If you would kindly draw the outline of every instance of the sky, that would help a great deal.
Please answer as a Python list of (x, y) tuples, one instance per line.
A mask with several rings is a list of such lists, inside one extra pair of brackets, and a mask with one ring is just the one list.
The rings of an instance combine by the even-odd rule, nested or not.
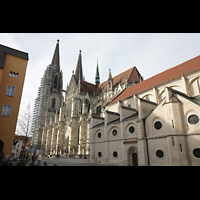
[(91, 83), (95, 84), (95, 76), (98, 57), (98, 63), (101, 83), (108, 79), (109, 68), (110, 69), (113, 77), (132, 67), (136, 66), (142, 76), (146, 79), (168, 69), (184, 62), (199, 55), (200, 55), (200, 33), (0, 33), (0, 44), (26, 52), (29, 54), (29, 58), (22, 96), (19, 115), (23, 115), (22, 114), (30, 102), (31, 109), (33, 112), (34, 101), (37, 96), (38, 88), (40, 85), (40, 81), (46, 68), (51, 62), (57, 41), (59, 38), (60, 56), (60, 65), (63, 72), (63, 87), (64, 91), (69, 82), (72, 74), (72, 70), (75, 70), (80, 49), (82, 52), (82, 57), (83, 75), (85, 76), (85, 80)]

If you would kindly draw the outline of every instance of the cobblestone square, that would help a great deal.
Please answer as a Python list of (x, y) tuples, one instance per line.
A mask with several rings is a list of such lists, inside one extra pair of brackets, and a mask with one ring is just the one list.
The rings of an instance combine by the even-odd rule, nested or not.
[[(44, 158), (46, 159), (42, 159), (41, 164), (41, 166), (44, 166), (44, 162), (48, 163), (47, 164), (47, 166), (55, 166), (53, 165), (60, 166), (107, 166), (109, 165), (101, 164), (90, 163), (90, 159), (77, 159), (69, 158), (71, 159), (61, 158)], [(36, 160), (36, 164), (37, 166), (37, 162)]]

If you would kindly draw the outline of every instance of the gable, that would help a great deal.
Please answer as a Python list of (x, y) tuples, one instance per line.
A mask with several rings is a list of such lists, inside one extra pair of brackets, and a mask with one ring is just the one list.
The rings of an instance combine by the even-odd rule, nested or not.
[[(144, 80), (143, 79), (138, 71), (136, 67), (133, 67), (128, 70), (121, 73), (114, 77), (113, 78), (113, 87), (118, 86), (116, 85), (125, 83), (126, 77), (129, 83), (135, 82), (136, 83), (140, 82), (140, 80)], [(97, 87), (102, 88), (103, 92), (107, 91), (107, 81), (106, 81), (102, 83)]]
[(77, 90), (77, 86), (76, 82), (75, 77), (76, 76), (72, 75), (69, 86), (68, 87), (66, 93), (66, 98), (70, 96), (76, 92)]

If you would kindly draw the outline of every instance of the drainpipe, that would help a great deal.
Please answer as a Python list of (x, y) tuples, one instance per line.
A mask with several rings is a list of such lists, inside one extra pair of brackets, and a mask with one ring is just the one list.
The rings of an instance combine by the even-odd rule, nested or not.
[(146, 121), (146, 117), (144, 118), (143, 118), (144, 132), (146, 142), (147, 150), (147, 156), (148, 166), (150, 166), (149, 154), (148, 141), (146, 134), (146, 129), (145, 125)]

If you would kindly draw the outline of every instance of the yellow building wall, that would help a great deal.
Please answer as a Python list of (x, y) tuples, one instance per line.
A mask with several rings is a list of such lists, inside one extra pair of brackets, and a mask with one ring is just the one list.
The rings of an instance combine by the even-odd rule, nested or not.
[[(24, 82), (26, 71), (28, 60), (24, 59), (11, 55), (7, 54), (6, 57), (4, 69), (0, 69), (0, 139), (4, 144), (4, 146), (3, 151), (5, 155), (11, 154), (13, 143), (18, 115), (21, 98)], [(3, 105), (10, 105), (11, 107), (11, 112), (9, 117), (2, 116)], [(6, 91), (7, 89), (7, 85), (16, 87), (15, 90), (14, 97), (6, 96)], [(10, 75), (10, 71), (17, 73), (18, 73), (18, 77), (11, 77)]]

